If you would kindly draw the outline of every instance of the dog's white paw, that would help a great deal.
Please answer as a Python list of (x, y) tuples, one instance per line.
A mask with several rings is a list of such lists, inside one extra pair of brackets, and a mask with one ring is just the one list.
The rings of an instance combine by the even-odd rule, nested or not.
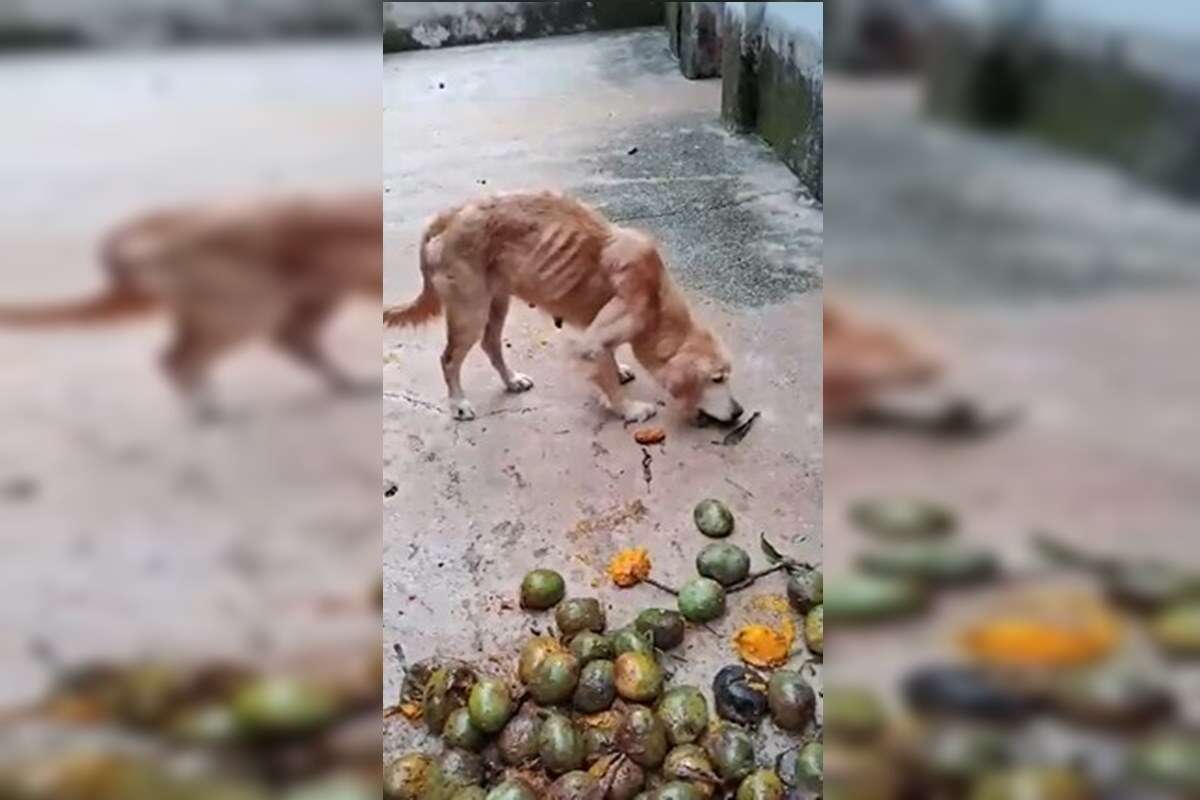
[(618, 363), (618, 372), (620, 383), (625, 384), (632, 382), (636, 376), (632, 369), (626, 365)]
[(527, 391), (534, 387), (534, 382), (530, 377), (521, 373), (513, 373), (511, 380), (507, 384), (507, 390), (512, 393), (519, 393)]
[(654, 416), (657, 412), (657, 406), (652, 403), (637, 401), (627, 401), (624, 408), (623, 415), (625, 422), (630, 423), (636, 423), (643, 422)]
[(472, 406), (469, 401), (465, 399), (459, 400), (452, 400), (450, 404), (451, 413), (454, 419), (460, 421), (468, 421), (476, 418), (476, 414)]

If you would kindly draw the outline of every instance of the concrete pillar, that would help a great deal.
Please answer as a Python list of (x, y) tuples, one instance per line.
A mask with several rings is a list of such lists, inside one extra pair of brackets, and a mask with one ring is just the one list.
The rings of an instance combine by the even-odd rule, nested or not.
[(685, 76), (692, 79), (720, 76), (722, 47), (721, 40), (721, 21), (724, 2), (665, 2), (664, 7), (665, 19), (671, 51), (678, 59), (681, 71)]

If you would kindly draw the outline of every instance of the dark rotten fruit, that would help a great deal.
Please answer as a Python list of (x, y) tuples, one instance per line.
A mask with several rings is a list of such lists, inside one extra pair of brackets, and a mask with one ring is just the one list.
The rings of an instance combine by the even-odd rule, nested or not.
[(854, 742), (864, 742), (874, 739), (882, 732), (885, 722), (885, 716), (883, 707), (876, 695), (867, 689), (848, 687), (832, 687), (824, 693), (824, 727), (828, 735)]
[(696, 785), (688, 782), (674, 781), (659, 787), (651, 796), (655, 800), (707, 800), (706, 794)]
[(750, 568), (750, 557), (742, 548), (728, 543), (720, 542), (711, 544), (704, 548), (696, 558), (696, 567), (700, 575), (710, 578), (727, 587), (742, 581), (748, 576)]
[(772, 674), (768, 684), (768, 703), (772, 719), (780, 728), (790, 731), (799, 731), (805, 728), (813, 718), (816, 701), (815, 693), (811, 687), (798, 672), (781, 670)]
[(671, 650), (682, 643), (685, 631), (685, 624), (682, 615), (676, 611), (655, 608), (642, 611), (635, 620), (635, 626), (638, 630), (651, 635), (654, 646), (662, 650)]
[(538, 796), (527, 783), (519, 779), (512, 779), (506, 781), (487, 794), (486, 800), (539, 800)]
[(455, 710), (466, 706), (469, 694), (476, 680), (476, 675), (471, 668), (460, 662), (452, 662), (437, 669), (431, 674), (424, 691), (423, 707), (424, 719), (429, 731), (437, 736), (441, 733), (450, 714)]
[(800, 613), (806, 613), (813, 607), (823, 602), (823, 574), (821, 570), (812, 567), (800, 566), (790, 571), (787, 587), (787, 596), (793, 608)]
[(631, 625), (620, 629), (611, 635), (611, 639), (613, 650), (616, 657), (628, 652), (636, 652), (654, 654), (654, 645), (652, 635), (639, 631), (635, 626)]
[(440, 769), (430, 756), (420, 754), (408, 754), (391, 762), (385, 767), (383, 775), (383, 796), (389, 800), (425, 800), (431, 792), (440, 791), (441, 787)]
[(555, 610), (555, 618), (558, 629), (563, 637), (570, 637), (585, 630), (602, 634), (606, 626), (606, 616), (603, 608), (596, 598), (572, 598), (560, 603)]
[(565, 594), (565, 583), (561, 575), (553, 570), (543, 569), (537, 569), (528, 573), (522, 581), (520, 593), (520, 604), (522, 608), (534, 610), (545, 610), (557, 605), (563, 598)]
[(536, 756), (538, 752), (538, 745), (542, 724), (541, 718), (535, 706), (527, 703), (516, 716), (511, 719), (502, 731), (498, 739), (498, 748), (501, 758), (506, 765), (515, 766), (523, 764)]
[(550, 800), (584, 800), (589, 797), (589, 793), (596, 793), (600, 787), (597, 780), (586, 772), (574, 771), (561, 776), (550, 786)]
[(616, 693), (613, 662), (606, 660), (591, 661), (583, 667), (573, 695), (573, 704), (576, 709), (585, 713), (593, 713), (608, 709), (614, 701)]
[(650, 709), (635, 705), (628, 710), (617, 731), (616, 740), (618, 748), (630, 758), (633, 762), (646, 769), (655, 769), (662, 763), (666, 755), (668, 745), (666, 731), (661, 721)]
[(909, 706), (915, 711), (929, 715), (996, 722), (1015, 722), (1027, 717), (1035, 709), (1029, 699), (999, 682), (982, 669), (970, 666), (951, 665), (921, 668), (910, 673), (903, 682), (902, 692)]
[(710, 758), (704, 748), (696, 744), (684, 744), (671, 749), (667, 754), (662, 766), (662, 774), (669, 780), (680, 780), (705, 783), (712, 785), (720, 784), (721, 780), (715, 771)]
[(482, 761), (477, 754), (457, 749), (449, 749), (442, 756), (439, 762), (441, 781), (447, 792), (462, 788), (479, 785), (483, 782), (484, 770)]
[(663, 722), (672, 745), (680, 745), (695, 742), (705, 731), (709, 722), (709, 712), (707, 700), (699, 689), (689, 686), (678, 686), (667, 690), (663, 695), (658, 707), (658, 715)]
[(739, 665), (731, 665), (720, 669), (713, 681), (713, 693), (717, 715), (726, 720), (743, 725), (754, 725), (767, 713), (768, 707), (767, 682), (760, 672)]

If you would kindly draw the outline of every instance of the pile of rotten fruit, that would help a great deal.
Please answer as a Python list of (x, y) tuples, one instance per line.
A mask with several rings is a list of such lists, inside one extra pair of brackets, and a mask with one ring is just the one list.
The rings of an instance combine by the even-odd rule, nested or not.
[[(677, 609), (645, 608), (627, 626), (608, 631), (606, 611), (597, 598), (566, 598), (566, 581), (554, 570), (538, 569), (526, 574), (520, 589), (520, 606), (530, 613), (552, 611), (558, 636), (533, 636), (516, 653), (515, 675), (482, 675), (466, 662), (434, 658), (408, 667), (394, 713), (422, 723), (445, 745), (441, 754), (409, 753), (390, 761), (384, 769), (384, 793), (389, 800), (710, 800), (798, 800), (820, 797), (822, 758), (815, 666), (823, 647), (821, 572), (781, 555), (763, 541), (771, 567), (751, 574), (749, 554), (724, 541), (708, 545), (696, 560), (699, 574), (677, 590), (649, 578), (649, 559), (639, 548), (618, 552), (607, 574), (621, 588), (644, 582), (675, 595)], [(685, 637), (709, 635), (709, 624), (725, 614), (726, 595), (748, 587), (768, 575), (787, 576), (790, 603), (779, 596), (788, 618), (804, 617), (805, 647), (789, 648), (771, 664), (783, 667), (793, 654), (805, 658), (799, 669), (766, 669), (739, 663), (720, 668), (711, 679), (711, 695), (697, 686), (675, 682), (669, 670)], [(733, 530), (733, 516), (721, 502), (708, 499), (695, 508), (695, 524), (707, 537), (724, 538)], [(767, 740), (785, 744), (768, 749)]]
[(855, 504), (850, 517), (871, 542), (859, 554), (855, 571), (832, 581), (826, 603), (837, 636), (853, 626), (872, 624), (856, 641), (876, 656), (883, 650), (912, 654), (915, 629), (903, 623), (940, 610), (951, 631), (920, 627), (953, 647), (953, 656), (904, 658), (909, 670), (897, 679), (864, 677), (860, 685), (831, 686), (824, 699), (825, 798), (841, 800), (898, 800), (905, 798), (984, 800), (1194, 800), (1200, 797), (1200, 693), (1200, 565), (1091, 554), (1045, 533), (1034, 534), (1031, 571), (1004, 570), (994, 553), (959, 540), (957, 515), (942, 506), (914, 499), (878, 499)]
[[(318, 666), (307, 662), (269, 669), (223, 661), (189, 663), (146, 660), (94, 663), (64, 668), (44, 697), (29, 707), (0, 712), (0, 800), (373, 800), (380, 796), (379, 688), (382, 677), (378, 646), (373, 642), (364, 654), (320, 653)], [(378, 607), (382, 587), (375, 586), (369, 602)]]

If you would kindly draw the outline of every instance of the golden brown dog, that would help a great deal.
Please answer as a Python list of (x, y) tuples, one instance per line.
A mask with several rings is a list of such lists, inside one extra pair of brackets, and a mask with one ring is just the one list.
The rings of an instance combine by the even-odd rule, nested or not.
[(295, 195), (159, 211), (136, 218), (116, 228), (104, 240), (99, 251), (111, 284), (105, 292), (91, 299), (46, 306), (0, 307), (0, 326), (51, 326), (104, 323), (164, 308), (172, 317), (176, 334), (161, 363), (168, 376), (206, 417), (216, 412), (206, 389), (206, 375), (216, 359), (252, 338), (267, 337), (291, 356), (320, 373), (337, 390), (351, 389), (352, 381), (327, 359), (318, 342), (323, 324), (346, 297), (358, 294), (379, 297), (382, 292), (382, 203), (378, 191), (332, 195)]
[(655, 404), (626, 399), (621, 386), (633, 376), (615, 360), (614, 349), (629, 342), (636, 358), (690, 415), (702, 413), (719, 421), (734, 421), (743, 411), (730, 392), (731, 361), (715, 335), (695, 320), (684, 298), (670, 279), (654, 241), (644, 233), (614, 225), (583, 203), (553, 192), (502, 194), (483, 198), (438, 214), (427, 226), (420, 244), (420, 265), (424, 283), (420, 296), (409, 304), (385, 309), (384, 318), (388, 326), (418, 325), (445, 311), (448, 340), (441, 360), (453, 417), (466, 421), (476, 416), (460, 385), (460, 368), (467, 354), (479, 341), (509, 391), (520, 392), (533, 388), (533, 381), (506, 366), (501, 336), (512, 294), (582, 331), (578, 355), (611, 408), (627, 421), (644, 421), (655, 414)]

